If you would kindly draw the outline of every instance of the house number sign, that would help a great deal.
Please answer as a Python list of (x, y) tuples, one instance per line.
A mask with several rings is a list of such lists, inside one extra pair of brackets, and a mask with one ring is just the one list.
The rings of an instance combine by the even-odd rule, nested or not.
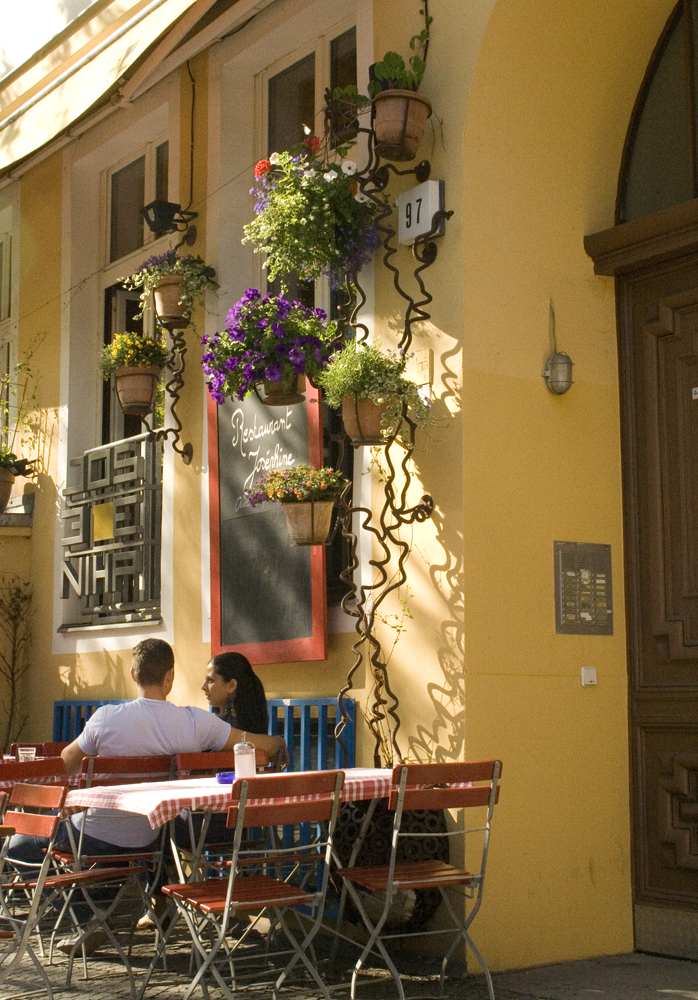
[[(399, 217), (398, 232), (398, 239), (400, 243), (410, 245), (418, 238), (430, 232), (432, 228), (434, 215), (440, 210), (444, 210), (444, 181), (434, 180), (428, 180), (400, 194), (397, 200)], [(443, 235), (446, 226), (443, 219), (435, 235)]]

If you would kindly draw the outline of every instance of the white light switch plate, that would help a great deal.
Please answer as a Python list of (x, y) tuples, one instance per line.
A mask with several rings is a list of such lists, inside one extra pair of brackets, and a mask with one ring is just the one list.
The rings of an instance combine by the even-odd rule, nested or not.
[(596, 668), (592, 667), (581, 667), (581, 682), (582, 686), (597, 686), (597, 679)]

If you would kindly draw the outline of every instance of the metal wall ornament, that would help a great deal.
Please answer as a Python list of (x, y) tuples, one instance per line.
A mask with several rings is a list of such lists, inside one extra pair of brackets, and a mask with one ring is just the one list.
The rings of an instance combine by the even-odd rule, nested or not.
[[(404, 762), (397, 737), (400, 728), (399, 699), (391, 687), (384, 653), (375, 632), (376, 616), (387, 597), (407, 581), (405, 566), (412, 546), (398, 535), (401, 528), (430, 519), (434, 509), (434, 499), (426, 493), (412, 506), (408, 499), (412, 478), (410, 467), (417, 425), (408, 415), (407, 406), (403, 404), (402, 423), (384, 443), (383, 459), (385, 500), (376, 519), (370, 508), (350, 506), (344, 497), (340, 503), (338, 520), (350, 552), (350, 563), (340, 576), (350, 589), (342, 601), (343, 611), (355, 619), (356, 640), (351, 648), (355, 658), (338, 697), (339, 720), (335, 731), (338, 741), (350, 718), (342, 701), (352, 689), (354, 677), (368, 648), (373, 685), (367, 721), (375, 742), (374, 763), (380, 767), (385, 726), (389, 730), (391, 747), (383, 748), (394, 761)], [(382, 163), (377, 149), (372, 108), (371, 127), (357, 129), (368, 136), (368, 160), (365, 168), (351, 176), (359, 194), (372, 202), (376, 208), (375, 223), (382, 236), (382, 263), (392, 274), (394, 288), (403, 301), (404, 325), (397, 349), (405, 355), (411, 347), (413, 324), (431, 319), (428, 308), (433, 298), (424, 285), (423, 272), (436, 261), (438, 250), (434, 237), (440, 234), (453, 211), (439, 210), (434, 214), (430, 230), (416, 240), (411, 248), (416, 265), (412, 273), (420, 292), (417, 300), (401, 285), (400, 272), (395, 262), (397, 230), (388, 222), (394, 209), (384, 194), (393, 175), (398, 177), (414, 175), (419, 183), (429, 180), (431, 166), (427, 160), (420, 161), (414, 168), (398, 169), (392, 162)], [(366, 341), (369, 334), (368, 327), (360, 321), (360, 313), (367, 300), (357, 274), (346, 274), (338, 314), (345, 329), (353, 328), (358, 341)], [(371, 585), (358, 585), (354, 577), (359, 565), (357, 555), (358, 537), (351, 529), (355, 513), (360, 515), (361, 529), (370, 533), (376, 556), (368, 560), (375, 573)], [(325, 133), (330, 135), (333, 121), (342, 122), (347, 110), (335, 102), (329, 89), (325, 93)]]

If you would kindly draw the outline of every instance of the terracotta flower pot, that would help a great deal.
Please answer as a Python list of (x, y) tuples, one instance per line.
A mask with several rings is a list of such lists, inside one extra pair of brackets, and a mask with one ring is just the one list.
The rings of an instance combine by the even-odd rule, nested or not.
[(330, 531), (332, 512), (334, 501), (308, 501), (304, 502), (282, 504), (282, 508), (286, 518), (287, 526), (293, 545), (306, 545), (325, 544)]
[(183, 319), (184, 307), (180, 301), (181, 289), (183, 278), (179, 275), (167, 275), (162, 277), (158, 285), (154, 290), (155, 307), (159, 324), (170, 330), (181, 329), (189, 325), (187, 320)]
[(7, 467), (0, 467), (0, 514), (4, 512), (7, 506), (15, 480), (15, 475)]
[(388, 405), (387, 403), (377, 404), (370, 399), (358, 399), (353, 396), (343, 397), (342, 406), (342, 417), (345, 429), (355, 447), (385, 443), (385, 439), (382, 435), (382, 417)]
[(122, 367), (115, 370), (114, 374), (118, 398), (124, 414), (144, 417), (151, 412), (156, 397), (158, 384), (161, 372), (159, 368), (143, 366), (139, 367)]
[(398, 89), (389, 89), (378, 93), (374, 99), (375, 116), (374, 127), (376, 142), (375, 150), (383, 158), (398, 161), (408, 161), (414, 159), (423, 137), (427, 121), (432, 112), (431, 102), (424, 96), (416, 92)]
[(303, 392), (299, 391), (298, 381), (300, 376), (293, 375), (285, 378), (278, 382), (273, 382), (266, 380), (263, 381), (263, 392), (262, 401), (267, 405), (273, 406), (292, 405), (296, 403), (301, 402), (305, 399)]

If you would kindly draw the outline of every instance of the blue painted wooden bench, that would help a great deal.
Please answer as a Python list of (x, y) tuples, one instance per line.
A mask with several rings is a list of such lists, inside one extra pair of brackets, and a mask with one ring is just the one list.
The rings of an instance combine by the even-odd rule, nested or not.
[[(304, 699), (272, 699), (268, 701), (270, 720), (269, 733), (283, 735), (289, 748), (290, 762), (289, 770), (320, 770), (355, 766), (355, 704), (353, 699), (344, 698), (344, 703), (348, 716), (348, 721), (340, 740), (335, 738), (334, 729), (339, 716), (336, 698), (308, 698)], [(82, 731), (88, 719), (102, 705), (123, 703), (130, 699), (104, 699), (100, 700), (61, 700), (54, 703), (53, 742), (68, 742), (74, 740)]]

